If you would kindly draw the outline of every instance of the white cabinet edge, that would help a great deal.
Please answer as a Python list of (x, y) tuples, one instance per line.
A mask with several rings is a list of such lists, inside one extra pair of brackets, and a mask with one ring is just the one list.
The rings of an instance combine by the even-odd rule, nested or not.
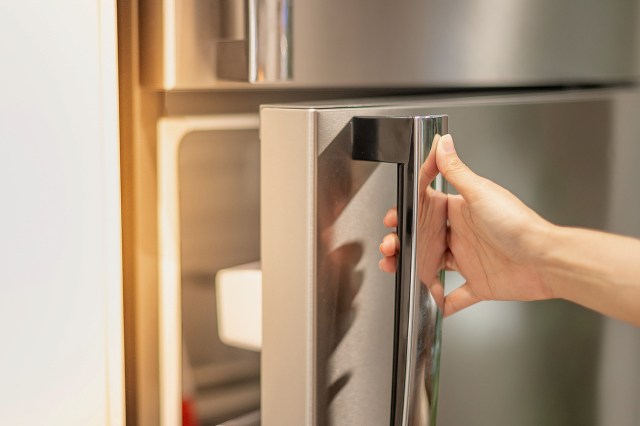
[(105, 275), (106, 327), (107, 351), (106, 355), (107, 365), (107, 425), (125, 425), (124, 340), (123, 297), (121, 218), (119, 118), (118, 78), (117, 17), (115, 0), (99, 0), (100, 81), (101, 79), (100, 93), (102, 100), (102, 139), (104, 168), (105, 220)]

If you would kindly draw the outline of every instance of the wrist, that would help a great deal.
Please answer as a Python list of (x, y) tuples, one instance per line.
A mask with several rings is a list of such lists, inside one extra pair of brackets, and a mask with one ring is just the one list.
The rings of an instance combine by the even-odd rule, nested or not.
[(552, 296), (552, 298), (571, 300), (570, 287), (567, 287), (567, 283), (571, 281), (575, 264), (580, 260), (571, 255), (575, 250), (572, 245), (576, 243), (572, 237), (574, 228), (555, 225), (550, 224), (547, 236), (546, 248), (540, 260), (540, 264), (539, 268), (542, 281)]
[(530, 251), (531, 255), (530, 262), (533, 266), (537, 276), (544, 295), (546, 299), (562, 298), (562, 290), (558, 285), (558, 280), (553, 279), (553, 272), (556, 268), (557, 260), (556, 252), (562, 240), (563, 227), (562, 227), (543, 220), (539, 227), (535, 231), (534, 244)]

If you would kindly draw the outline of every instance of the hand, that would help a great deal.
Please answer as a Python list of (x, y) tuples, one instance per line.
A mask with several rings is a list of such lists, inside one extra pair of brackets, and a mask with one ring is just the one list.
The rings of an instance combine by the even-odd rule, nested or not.
[[(435, 135), (431, 145), (431, 151), (421, 166), (418, 177), (417, 218), (417, 232), (419, 236), (415, 250), (416, 261), (417, 265), (416, 272), (422, 284), (427, 287), (436, 304), (440, 309), (444, 309), (444, 289), (440, 280), (440, 272), (444, 267), (445, 254), (447, 250), (447, 194), (438, 191), (430, 186), (438, 174), (436, 162), (435, 149), (441, 136)], [(395, 254), (401, 244), (396, 234), (391, 234), (384, 239), (389, 246), (389, 255), (380, 261), (381, 269), (391, 272), (395, 272), (397, 260)], [(397, 227), (397, 211), (392, 209), (385, 219), (385, 225), (392, 227)], [(380, 244), (382, 250), (385, 244)]]
[[(433, 162), (445, 178), (461, 195), (447, 195), (447, 216), (449, 224), (447, 232), (447, 247), (441, 262), (446, 269), (458, 271), (467, 281), (445, 297), (444, 315), (447, 316), (483, 300), (539, 300), (553, 297), (553, 292), (546, 287), (536, 263), (545, 247), (547, 238), (553, 226), (539, 216), (508, 191), (492, 182), (473, 173), (457, 156), (451, 135), (444, 135), (424, 163)], [(380, 263), (381, 269), (387, 272), (395, 272), (396, 253), (399, 247), (398, 236), (393, 233), (386, 236), (380, 246), (380, 250), (384, 256)], [(384, 224), (389, 227), (397, 227), (397, 212), (392, 208), (384, 218)]]

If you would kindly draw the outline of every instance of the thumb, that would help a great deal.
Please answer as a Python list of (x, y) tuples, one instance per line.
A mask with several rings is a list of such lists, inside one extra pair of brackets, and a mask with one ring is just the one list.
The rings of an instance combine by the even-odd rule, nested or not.
[(436, 161), (438, 169), (450, 185), (451, 184), (459, 192), (466, 201), (471, 202), (479, 196), (479, 188), (483, 183), (483, 179), (470, 170), (460, 159), (457, 155), (451, 135), (448, 134), (441, 137), (438, 143), (436, 154)]

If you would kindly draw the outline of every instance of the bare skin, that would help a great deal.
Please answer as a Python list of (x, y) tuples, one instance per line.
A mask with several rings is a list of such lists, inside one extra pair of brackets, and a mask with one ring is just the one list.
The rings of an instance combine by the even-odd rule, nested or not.
[[(447, 269), (458, 271), (466, 280), (465, 284), (448, 294), (444, 303), (444, 315), (448, 316), (482, 300), (510, 300), (525, 301), (561, 298), (577, 303), (609, 316), (640, 326), (640, 240), (591, 230), (556, 226), (543, 219), (507, 190), (492, 182), (473, 173), (458, 157), (450, 135), (444, 135), (431, 152), (426, 163), (435, 164), (438, 170), (460, 195), (447, 195), (447, 216), (449, 223), (447, 234), (447, 247), (439, 263)], [(380, 269), (390, 273), (395, 272), (399, 242), (396, 233), (391, 233), (383, 239), (380, 250), (384, 257), (380, 262)], [(393, 228), (397, 227), (397, 212), (392, 208), (383, 219), (385, 226)]]

